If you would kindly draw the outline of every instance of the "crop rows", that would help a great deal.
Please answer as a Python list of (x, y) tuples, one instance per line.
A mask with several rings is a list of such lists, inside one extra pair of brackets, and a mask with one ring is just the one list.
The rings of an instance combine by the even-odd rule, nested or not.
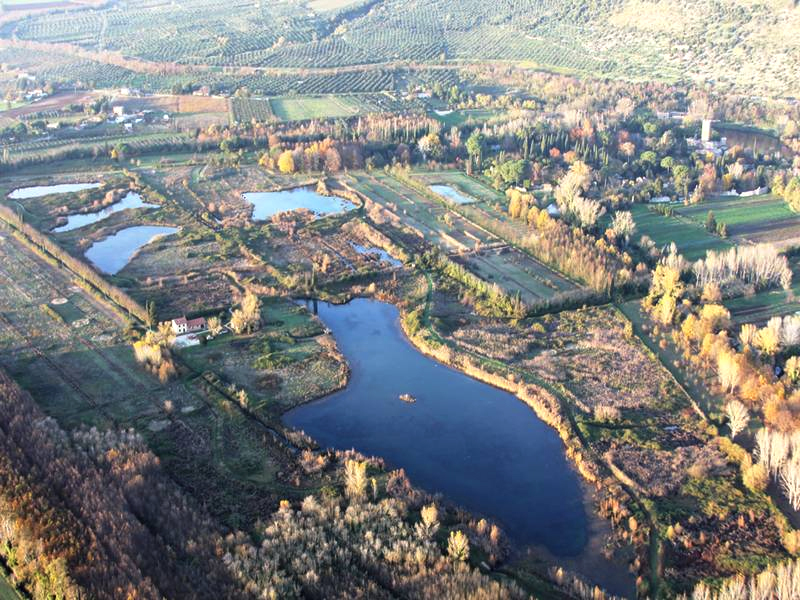
[(137, 153), (145, 152), (149, 149), (166, 145), (173, 145), (188, 142), (191, 138), (181, 133), (166, 133), (152, 134), (144, 136), (100, 136), (78, 139), (61, 139), (25, 142), (6, 146), (9, 152), (9, 158), (13, 159), (17, 157), (36, 158), (45, 156), (55, 153), (65, 152), (82, 148), (96, 148), (101, 152), (122, 142)]
[[(600, 75), (649, 80), (706, 79), (735, 84), (751, 92), (772, 90), (784, 94), (800, 86), (800, 72), (793, 68), (800, 49), (800, 12), (763, 3), (748, 3), (747, 9), (735, 0), (697, 3), (687, 0), (654, 3), (648, 0), (499, 0), (490, 3), (480, 0), (464, 0), (457, 5), (443, 1), (384, 0), (365, 13), (337, 17), (328, 13), (317, 14), (289, 0), (190, 0), (167, 3), (160, 0), (143, 0), (134, 7), (116, 4), (101, 10), (39, 14), (6, 26), (3, 33), (25, 40), (73, 43), (96, 51), (109, 49), (163, 63), (173, 63), (284, 68), (326, 68), (402, 61), (437, 62), (443, 60), (508, 60), (528, 62), (536, 66)], [(335, 88), (329, 80), (296, 78), (291, 81), (254, 75), (247, 85), (261, 94), (361, 92), (387, 88), (361, 79), (357, 88)], [(226, 75), (201, 73), (198, 77), (223, 80)], [(147, 82), (163, 89), (164, 78)], [(133, 84), (128, 77), (123, 84), (149, 87), (143, 82)], [(77, 71), (82, 79), (89, 79), (88, 71)]]
[(274, 114), (268, 99), (254, 98), (231, 98), (230, 105), (233, 121), (241, 123), (248, 123), (253, 121), (262, 122), (267, 122), (274, 119)]
[(359, 115), (402, 112), (413, 108), (414, 104), (399, 100), (387, 92), (366, 94), (313, 96), (294, 96), (273, 98), (269, 101), (272, 107), (273, 115), (284, 121), (315, 119), (346, 117)]

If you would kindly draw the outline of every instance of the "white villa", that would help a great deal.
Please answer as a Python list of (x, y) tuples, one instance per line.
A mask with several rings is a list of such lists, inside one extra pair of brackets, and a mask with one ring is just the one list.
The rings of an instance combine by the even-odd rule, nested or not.
[(206, 330), (207, 326), (206, 319), (202, 317), (194, 319), (188, 319), (184, 317), (171, 320), (172, 331), (177, 335), (181, 335), (189, 333), (194, 333)]

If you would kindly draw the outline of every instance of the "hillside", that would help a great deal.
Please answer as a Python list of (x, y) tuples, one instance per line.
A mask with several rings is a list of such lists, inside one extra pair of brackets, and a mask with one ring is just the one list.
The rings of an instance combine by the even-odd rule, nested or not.
[[(6, 41), (68, 44), (87, 53), (95, 66), (82, 64), (77, 71), (83, 79), (98, 79), (112, 57), (134, 57), (158, 66), (191, 65), (188, 74), (200, 67), (218, 66), (269, 69), (273, 76), (288, 75), (298, 79), (297, 69), (390, 68), (398, 63), (466, 63), (489, 60), (510, 61), (550, 69), (628, 79), (711, 82), (758, 94), (795, 97), (800, 91), (800, 10), (789, 0), (505, 0), (489, 3), (472, 0), (460, 1), (457, 11), (448, 0), (316, 0), (312, 2), (261, 2), (257, 0), (189, 0), (180, 4), (151, 0), (118, 3), (99, 11), (84, 10), (33, 15), (6, 25), (1, 32)], [(50, 76), (63, 77), (76, 69), (46, 70)], [(385, 77), (377, 87), (397, 85)], [(13, 64), (5, 50), (1, 60)]]

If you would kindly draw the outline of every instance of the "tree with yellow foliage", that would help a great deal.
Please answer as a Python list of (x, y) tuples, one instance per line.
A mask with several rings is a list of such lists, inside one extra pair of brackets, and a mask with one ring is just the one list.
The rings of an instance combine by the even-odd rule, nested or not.
[(729, 350), (723, 350), (717, 357), (717, 371), (720, 384), (727, 392), (732, 392), (739, 383), (741, 375), (741, 369), (735, 353)]
[(741, 342), (743, 347), (752, 347), (755, 343), (756, 338), (758, 330), (757, 326), (751, 323), (743, 324), (739, 334), (739, 338)]
[(800, 356), (794, 356), (789, 358), (786, 362), (785, 369), (787, 376), (791, 382), (796, 383), (800, 382)]
[(768, 356), (774, 356), (778, 351), (780, 347), (780, 340), (779, 333), (776, 332), (774, 328), (768, 327), (760, 328), (755, 337), (755, 344), (762, 353)]
[(683, 296), (685, 287), (681, 279), (680, 271), (675, 267), (660, 263), (655, 269), (649, 294), (645, 300), (645, 306), (651, 308), (654, 318), (663, 324), (669, 324), (673, 321), (678, 300)]
[(366, 469), (367, 465), (366, 461), (347, 460), (345, 463), (345, 490), (346, 494), (351, 500), (360, 501), (366, 497), (367, 483)]
[(241, 304), (241, 308), (233, 311), (230, 324), (231, 329), (237, 334), (241, 334), (245, 332), (251, 333), (257, 329), (261, 321), (261, 303), (259, 299), (255, 294), (248, 290), (245, 295)]
[(431, 538), (435, 534), (439, 527), (439, 521), (438, 510), (435, 504), (425, 505), (421, 510), (421, 523), (419, 523), (417, 529), (422, 536)]
[(455, 561), (466, 561), (469, 557), (469, 541), (466, 535), (462, 531), (458, 530), (459, 531), (451, 531), (448, 540), (447, 550), (448, 556)]
[(291, 151), (287, 150), (281, 153), (278, 159), (278, 168), (281, 173), (290, 174), (295, 172), (296, 168), (295, 164), (294, 157)]

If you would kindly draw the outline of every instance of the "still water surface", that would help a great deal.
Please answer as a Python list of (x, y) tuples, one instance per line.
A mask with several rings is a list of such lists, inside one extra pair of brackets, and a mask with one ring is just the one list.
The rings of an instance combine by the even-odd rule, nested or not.
[(335, 196), (324, 196), (317, 193), (313, 188), (301, 187), (288, 190), (273, 192), (249, 192), (243, 194), (243, 198), (254, 206), (252, 220), (259, 221), (267, 220), (275, 214), (305, 208), (319, 216), (342, 213), (355, 207), (352, 203), (342, 198)]
[(130, 192), (119, 201), (104, 208), (96, 212), (76, 214), (68, 216), (66, 223), (53, 229), (53, 232), (58, 233), (71, 231), (103, 220), (115, 213), (128, 209), (147, 208), (157, 208), (159, 205), (145, 203), (139, 194), (134, 192)]
[[(323, 399), (299, 407), (284, 415), (285, 424), (304, 430), (323, 446), (344, 449), (354, 448), (367, 455), (383, 456), (391, 466), (404, 468), (414, 484), (432, 492), (441, 492), (450, 500), (499, 522), (510, 537), (519, 543), (542, 545), (557, 556), (578, 555), (587, 543), (587, 517), (581, 485), (564, 452), (564, 447), (554, 430), (539, 420), (535, 413), (513, 395), (477, 381), (420, 353), (407, 340), (399, 327), (397, 309), (391, 305), (367, 299), (357, 299), (343, 306), (318, 303), (319, 316), (331, 331), (353, 370), (347, 388)], [(400, 394), (410, 394), (416, 398), (414, 405), (399, 400)]]
[(9, 194), (9, 198), (17, 200), (34, 198), (59, 193), (72, 193), (90, 189), (94, 189), (100, 187), (101, 183), (75, 183), (73, 184), (62, 184), (46, 186), (35, 186), (16, 189)]
[(88, 260), (96, 267), (107, 274), (114, 275), (124, 268), (138, 250), (157, 238), (173, 234), (177, 232), (179, 228), (159, 226), (135, 226), (120, 230), (115, 234), (93, 244), (85, 253)]
[(468, 196), (462, 193), (458, 190), (449, 185), (445, 185), (435, 184), (428, 187), (434, 192), (444, 197), (448, 200), (456, 204), (467, 204), (476, 202), (476, 199)]

